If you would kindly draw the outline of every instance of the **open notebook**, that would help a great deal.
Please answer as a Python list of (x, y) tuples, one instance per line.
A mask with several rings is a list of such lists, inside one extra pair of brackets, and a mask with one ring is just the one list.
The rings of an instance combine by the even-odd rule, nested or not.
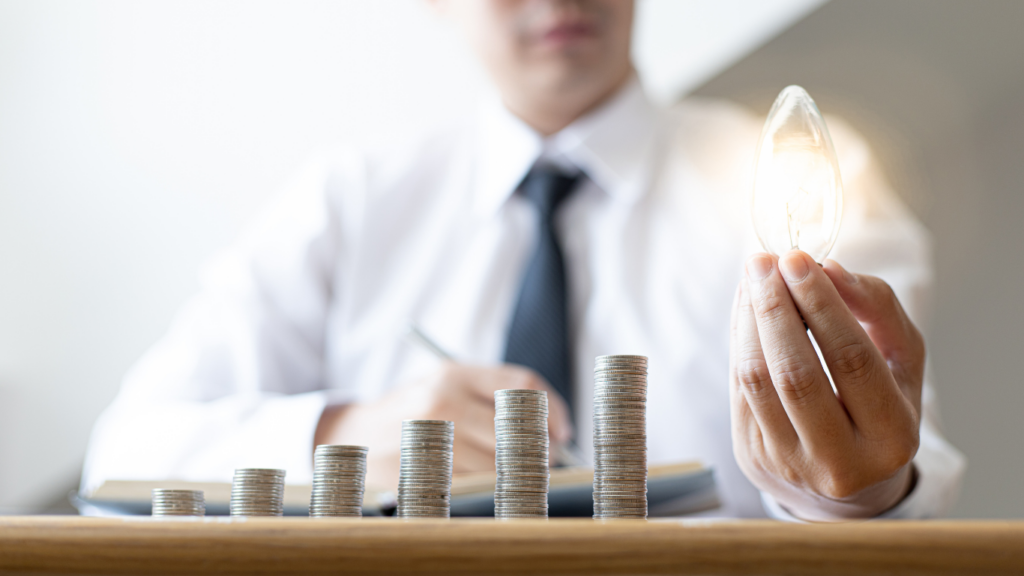
[[(230, 483), (172, 481), (130, 481), (110, 480), (89, 494), (81, 494), (75, 499), (80, 512), (89, 515), (149, 515), (151, 510), (151, 491), (155, 488), (204, 490), (208, 515), (227, 515), (231, 489)], [(648, 489), (649, 516), (675, 516), (716, 508), (719, 504), (712, 470), (694, 462), (649, 466)], [(587, 466), (551, 469), (549, 497), (549, 516), (592, 516), (592, 490), (593, 470)], [(453, 476), (451, 512), (453, 516), (493, 516), (493, 493), (496, 475), (492, 473), (457, 475)], [(287, 484), (284, 493), (285, 515), (308, 515), (311, 486)], [(367, 488), (364, 498), (364, 515), (388, 514), (394, 509), (395, 495), (391, 493)]]

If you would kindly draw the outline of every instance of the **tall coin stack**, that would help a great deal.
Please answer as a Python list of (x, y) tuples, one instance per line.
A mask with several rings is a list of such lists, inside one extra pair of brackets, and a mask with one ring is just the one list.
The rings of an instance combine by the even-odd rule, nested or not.
[(205, 516), (205, 499), (203, 490), (152, 489), (152, 516)]
[(310, 517), (361, 517), (366, 469), (367, 448), (362, 446), (332, 445), (320, 445), (315, 448), (314, 459), (314, 474), (310, 508)]
[(595, 518), (647, 518), (646, 401), (648, 360), (645, 356), (614, 355), (597, 357), (595, 361), (594, 414), (594, 445), (595, 461), (593, 495)]
[(235, 469), (231, 491), (230, 510), (231, 516), (283, 516), (283, 503), (285, 470), (275, 469), (249, 468)]
[(547, 392), (534, 390), (501, 390), (494, 393), (495, 401), (496, 469), (497, 473), (494, 497), (495, 507), (495, 518), (502, 519), (547, 517), (549, 478), (548, 450), (549, 446)]
[(406, 518), (421, 517), (446, 518), (450, 517), (450, 494), (452, 470), (454, 423), (449, 421), (433, 420), (404, 420), (402, 427), (399, 489), (397, 516)]

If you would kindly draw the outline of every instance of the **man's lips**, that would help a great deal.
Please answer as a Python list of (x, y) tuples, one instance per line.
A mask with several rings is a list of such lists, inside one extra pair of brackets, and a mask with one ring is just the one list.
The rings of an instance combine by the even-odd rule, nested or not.
[(594, 36), (596, 31), (594, 25), (588, 22), (566, 22), (554, 26), (547, 31), (542, 36), (542, 43), (547, 45), (560, 46), (580, 41)]

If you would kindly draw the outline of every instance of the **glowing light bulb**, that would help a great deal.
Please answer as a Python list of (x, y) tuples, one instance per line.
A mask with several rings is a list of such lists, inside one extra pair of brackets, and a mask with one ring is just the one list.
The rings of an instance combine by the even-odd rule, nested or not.
[(794, 85), (785, 88), (779, 95), (769, 113), (757, 148), (752, 210), (754, 228), (763, 248), (769, 253), (780, 255), (792, 249), (802, 249), (820, 264), (829, 253), (838, 235), (842, 214), (842, 183), (836, 154), (825, 122), (815, 103), (803, 88)]

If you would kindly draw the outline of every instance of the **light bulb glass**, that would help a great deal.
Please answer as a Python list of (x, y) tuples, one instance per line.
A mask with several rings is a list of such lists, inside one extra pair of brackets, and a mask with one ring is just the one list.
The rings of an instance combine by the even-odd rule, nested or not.
[(781, 92), (770, 110), (758, 144), (752, 205), (754, 228), (763, 248), (769, 253), (780, 255), (792, 249), (800, 249), (820, 263), (825, 259), (837, 238), (842, 216), (842, 184), (837, 157), (825, 122), (815, 103), (803, 88), (794, 85), (786, 88)]

